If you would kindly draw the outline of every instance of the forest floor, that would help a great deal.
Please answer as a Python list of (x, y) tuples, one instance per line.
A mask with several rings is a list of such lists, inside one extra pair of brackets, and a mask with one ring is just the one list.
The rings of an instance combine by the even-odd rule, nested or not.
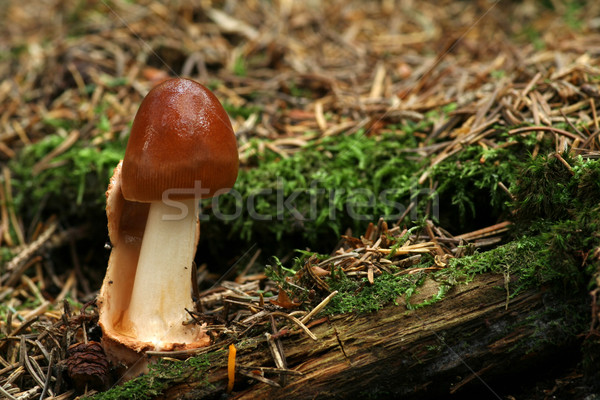
[[(330, 313), (371, 312), (415, 289), (429, 272), (450, 288), (464, 257), (510, 246), (546, 251), (537, 260), (554, 260), (548, 272), (532, 256), (530, 268), (519, 272), (536, 277), (522, 286), (558, 284), (574, 293), (581, 291), (589, 312), (576, 336), (596, 337), (598, 325), (599, 218), (600, 165), (600, 2), (519, 1), (259, 1), (24, 1), (6, 0), (0, 4), (0, 308), (0, 386), (6, 398), (75, 398), (83, 390), (69, 370), (67, 348), (85, 335), (98, 336), (94, 304), (108, 260), (104, 193), (114, 167), (122, 158), (132, 120), (144, 95), (156, 84), (170, 77), (190, 77), (211, 88), (229, 113), (238, 142), (241, 171), (235, 189), (244, 204), (263, 189), (271, 191), (253, 209), (273, 220), (212, 218), (203, 224), (197, 271), (205, 311), (221, 307), (226, 296), (244, 292), (252, 302), (230, 312), (253, 312), (260, 292), (286, 313), (301, 305), (309, 312), (332, 292), (334, 283), (315, 277), (308, 283), (298, 271), (317, 271), (332, 278), (339, 271), (352, 281), (351, 293), (357, 293), (387, 276), (415, 277), (364, 308), (340, 295), (328, 305)], [(581, 356), (557, 376), (546, 376), (506, 398), (582, 398), (592, 395)], [(305, 190), (292, 207), (286, 202), (281, 219), (272, 207), (279, 189), (286, 198), (299, 188)], [(204, 203), (204, 213), (236, 213), (235, 198), (225, 196), (221, 203)], [(248, 326), (224, 327), (220, 337), (222, 347)], [(311, 195), (317, 187), (330, 196), (322, 203)], [(300, 298), (299, 291), (316, 292), (310, 299)]]

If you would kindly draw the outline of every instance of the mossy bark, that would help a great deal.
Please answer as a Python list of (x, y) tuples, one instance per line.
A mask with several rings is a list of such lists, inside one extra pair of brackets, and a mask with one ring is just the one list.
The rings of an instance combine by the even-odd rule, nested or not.
[[(304, 376), (287, 376), (285, 387), (277, 388), (237, 375), (235, 389), (230, 398), (240, 399), (343, 398), (362, 398), (374, 396), (378, 398), (429, 398), (455, 394), (476, 392), (491, 397), (510, 394), (511, 386), (532, 378), (537, 371), (547, 373), (550, 365), (564, 366), (564, 358), (577, 353), (576, 326), (586, 313), (586, 302), (567, 304), (551, 290), (535, 288), (507, 301), (507, 283), (503, 275), (485, 274), (476, 277), (471, 283), (455, 286), (441, 302), (409, 311), (404, 304), (390, 305), (375, 313), (357, 315), (353, 314), (336, 316), (311, 329), (319, 340), (315, 341), (303, 334), (293, 335), (282, 339), (288, 368), (303, 372)], [(190, 382), (170, 388), (165, 398), (211, 398), (225, 389), (227, 383), (226, 354), (220, 354), (213, 362), (208, 378), (213, 387), (200, 386)], [(265, 339), (238, 343), (237, 364), (260, 367), (275, 367)], [(419, 295), (424, 301), (437, 291), (437, 284), (430, 280), (422, 287)], [(271, 374), (269, 378), (277, 381), (278, 377)]]

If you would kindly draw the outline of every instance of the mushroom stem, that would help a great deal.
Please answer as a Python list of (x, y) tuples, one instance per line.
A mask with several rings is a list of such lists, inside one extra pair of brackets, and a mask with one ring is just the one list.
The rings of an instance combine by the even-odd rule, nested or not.
[(163, 343), (190, 343), (197, 339), (193, 329), (189, 326), (184, 326), (183, 322), (189, 318), (185, 309), (194, 309), (191, 294), (191, 269), (197, 243), (198, 227), (198, 201), (194, 199), (186, 199), (176, 203), (179, 210), (161, 201), (151, 202), (146, 227), (143, 237), (128, 313), (134, 333), (139, 340), (152, 343), (159, 349)]

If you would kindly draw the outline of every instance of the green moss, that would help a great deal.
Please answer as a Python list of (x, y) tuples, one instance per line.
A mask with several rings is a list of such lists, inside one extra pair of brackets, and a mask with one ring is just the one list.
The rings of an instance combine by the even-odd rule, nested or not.
[[(576, 187), (573, 183), (572, 176), (567, 168), (561, 163), (557, 157), (541, 155), (531, 161), (528, 166), (522, 169), (515, 189), (513, 193), (517, 200), (515, 220), (520, 221), (551, 220), (568, 218), (572, 217), (573, 207), (573, 201), (576, 196)], [(568, 163), (572, 161), (568, 154), (564, 154)]]
[(35, 169), (36, 165), (46, 156), (63, 143), (65, 139), (58, 135), (49, 135), (42, 140), (25, 148), (18, 157), (10, 162), (9, 167), (12, 173), (12, 182), (14, 190), (14, 206), (18, 215), (26, 221), (30, 221), (40, 216), (56, 215), (65, 220), (73, 219), (86, 220), (90, 212), (97, 216), (103, 210), (105, 200), (104, 196), (112, 171), (124, 154), (125, 143), (121, 142), (106, 142), (97, 147), (78, 142), (63, 153), (51, 160), (47, 168), (40, 170)]
[[(597, 201), (600, 197), (600, 161), (566, 158), (572, 165), (572, 173), (554, 157), (540, 157), (520, 163), (521, 170), (520, 179), (515, 181), (517, 200), (504, 206), (510, 211), (510, 205), (516, 208), (521, 228), (513, 234), (512, 240), (493, 249), (460, 258), (451, 258), (447, 267), (432, 273), (420, 273), (396, 276), (387, 272), (376, 278), (372, 286), (364, 279), (358, 280), (347, 277), (340, 271), (336, 271), (333, 278), (328, 281), (331, 289), (339, 291), (328, 306), (327, 313), (369, 312), (377, 310), (403, 296), (409, 309), (434, 303), (443, 298), (448, 289), (455, 285), (469, 283), (478, 275), (485, 273), (501, 274), (512, 279), (509, 288), (500, 286), (499, 290), (508, 290), (511, 299), (531, 288), (548, 287), (559, 297), (586, 295), (590, 285), (594, 284), (593, 278), (600, 269), (599, 261), (593, 256), (593, 250), (600, 247), (600, 206)], [(438, 292), (419, 304), (411, 304), (411, 297), (417, 293), (426, 278), (431, 278), (438, 283)], [(427, 268), (433, 264), (433, 259), (426, 255), (415, 268)], [(531, 200), (537, 191), (541, 191), (551, 199)], [(577, 310), (578, 315), (572, 318), (582, 318), (581, 310)], [(397, 243), (401, 244), (406, 238), (398, 238)], [(311, 254), (305, 252), (304, 259)], [(550, 317), (548, 324), (554, 323)]]
[[(424, 162), (415, 162), (411, 157), (411, 153), (403, 152), (406, 147), (416, 147), (416, 138), (400, 133), (371, 139), (360, 133), (347, 136), (325, 138), (319, 142), (308, 145), (302, 151), (284, 159), (272, 152), (258, 154), (254, 161), (259, 165), (255, 168), (240, 171), (235, 187), (240, 196), (224, 195), (218, 199), (218, 208), (223, 214), (232, 215), (239, 211), (238, 217), (226, 222), (226, 228), (240, 235), (246, 242), (263, 236), (280, 240), (283, 236), (299, 232), (308, 243), (317, 243), (319, 238), (336, 236), (348, 227), (358, 230), (364, 229), (369, 222), (385, 216), (392, 220), (399, 217), (410, 202), (411, 191), (416, 185), (416, 174)], [(210, 203), (210, 207), (214, 210), (214, 202)]]
[(548, 246), (545, 251), (553, 266), (553, 273), (562, 280), (565, 291), (575, 288), (586, 289), (593, 274), (600, 272), (600, 263), (598, 259), (593, 257), (593, 250), (600, 247), (600, 206), (581, 210), (574, 220), (561, 221), (550, 227), (547, 232), (542, 235), (547, 241)]
[[(234, 241), (243, 249), (245, 243), (257, 243), (267, 253), (282, 255), (295, 248), (306, 246), (319, 251), (328, 251), (340, 233), (349, 228), (356, 232), (363, 232), (368, 223), (382, 217), (394, 224), (413, 200), (418, 205), (405, 217), (403, 224), (424, 217), (428, 202), (437, 200), (426, 187), (418, 185), (417, 180), (430, 161), (406, 149), (418, 148), (421, 140), (414, 132), (429, 130), (433, 120), (438, 120), (457, 105), (449, 104), (441, 109), (429, 112), (423, 120), (388, 126), (390, 133), (370, 137), (361, 133), (321, 138), (286, 159), (271, 151), (258, 152), (260, 141), (254, 142), (255, 156), (249, 159), (249, 168), (241, 170), (235, 188), (237, 194), (226, 194), (203, 203), (203, 239), (200, 245), (208, 247), (202, 254), (223, 254), (219, 249), (223, 243)], [(53, 166), (35, 174), (32, 167), (65, 140), (58, 135), (52, 135), (25, 149), (10, 165), (13, 176), (17, 214), (27, 227), (32, 221), (43, 220), (56, 213), (68, 225), (75, 221), (80, 226), (87, 221), (98, 222), (104, 211), (104, 195), (110, 174), (124, 153), (125, 141), (106, 142), (94, 147), (82, 139), (64, 153), (52, 160)], [(466, 150), (463, 156), (450, 158), (436, 167), (432, 176), (441, 183), (438, 192), (443, 203), (449, 198), (465, 215), (474, 210), (474, 204), (484, 204), (476, 193), (489, 193), (495, 210), (490, 218), (504, 211), (506, 196), (497, 186), (500, 181), (510, 185), (510, 171), (525, 149), (532, 146), (528, 138), (504, 138), (518, 143), (506, 149), (484, 151), (479, 145)], [(232, 116), (246, 117), (261, 110), (253, 106), (235, 107), (225, 104)], [(101, 131), (110, 129), (108, 120), (99, 117), (97, 126)], [(478, 163), (481, 156), (489, 157), (485, 164)], [(446, 210), (445, 215), (457, 215), (453, 210)], [(59, 125), (69, 121), (47, 121)], [(518, 154), (512, 155), (515, 149), (520, 149)]]
[(333, 297), (325, 312), (328, 314), (340, 314), (353, 312), (362, 313), (377, 311), (387, 304), (393, 302), (397, 304), (397, 299), (408, 294), (410, 296), (417, 286), (421, 284), (424, 276), (423, 274), (416, 274), (396, 276), (389, 274), (385, 274), (375, 279), (375, 284), (371, 285), (367, 282), (367, 279), (355, 280), (343, 277), (337, 280), (333, 280), (329, 281), (330, 289), (340, 291), (337, 295)]
[(600, 246), (600, 207), (598, 203), (600, 196), (600, 162), (596, 160), (586, 160), (582, 158), (572, 158), (567, 154), (563, 154), (563, 158), (571, 165), (571, 172), (555, 157), (547, 157), (532, 161), (531, 165), (523, 171), (519, 184), (514, 192), (516, 197), (515, 206), (515, 216), (518, 230), (538, 235), (542, 238), (545, 244), (541, 258), (551, 266), (546, 272), (546, 278), (561, 281), (564, 290), (573, 290), (573, 288), (586, 288), (591, 278), (600, 268), (598, 260), (593, 258), (592, 252)]
[[(563, 293), (584, 290), (597, 267), (589, 252), (600, 244), (600, 209), (596, 202), (600, 195), (600, 167), (598, 161), (563, 156), (571, 166), (570, 171), (554, 155), (531, 158), (529, 151), (538, 141), (531, 135), (519, 139), (505, 136), (499, 147), (487, 150), (479, 146), (471, 146), (435, 167), (431, 175), (440, 181), (440, 197), (451, 196), (456, 206), (462, 202), (465, 211), (471, 208), (476, 214), (489, 205), (494, 209), (492, 216), (516, 219), (517, 228), (508, 236), (509, 242), (491, 250), (456, 259), (451, 259), (448, 267), (436, 272), (396, 276), (384, 273), (371, 285), (364, 279), (353, 279), (336, 270), (328, 282), (330, 289), (340, 291), (328, 307), (327, 313), (372, 312), (403, 297), (408, 308), (420, 307), (440, 301), (451, 286), (470, 282), (476, 275), (491, 272), (514, 278), (508, 290), (512, 298), (533, 287), (548, 286)], [(410, 185), (421, 170), (412, 165), (406, 166), (397, 156), (412, 138), (407, 138), (398, 133), (386, 139), (386, 147), (381, 149), (378, 141), (356, 135), (342, 142), (320, 144), (319, 151), (308, 151), (300, 158), (280, 159), (271, 154), (267, 164), (253, 172), (258, 178), (246, 177), (247, 181), (268, 181), (266, 174), (289, 176), (291, 181), (301, 187), (316, 173), (312, 167), (336, 165), (324, 186), (349, 188), (364, 185), (373, 188)], [(289, 269), (277, 263), (270, 276), (285, 286), (287, 279), (296, 273), (313, 253), (305, 251)], [(419, 292), (426, 277), (437, 281), (438, 292), (414, 305), (410, 299)], [(284, 232), (286, 219), (279, 222), (271, 221), (270, 227), (277, 238)], [(500, 181), (511, 188), (516, 200), (511, 202), (508, 195), (499, 187)], [(433, 258), (425, 256), (415, 268), (426, 268), (432, 266)], [(420, 228), (417, 224), (391, 248), (401, 246), (409, 234)], [(365, 167), (376, 160), (379, 167), (373, 176)], [(476, 193), (484, 193), (487, 201), (478, 200)], [(250, 224), (246, 227), (255, 233), (258, 226)], [(345, 171), (344, 166), (352, 165), (351, 171)], [(545, 149), (546, 143), (541, 142), (541, 150)], [(336, 181), (337, 174), (345, 178)], [(338, 231), (342, 224), (331, 229)], [(319, 229), (312, 232), (319, 237)], [(307, 165), (299, 164), (308, 159)], [(323, 156), (329, 153), (333, 159)], [(344, 162), (337, 166), (338, 159)], [(270, 165), (275, 171), (269, 172)]]
[(530, 162), (530, 152), (537, 141), (533, 135), (521, 138), (510, 137), (505, 134), (501, 134), (497, 142), (497, 147), (487, 148), (477, 145), (468, 146), (456, 155), (448, 158), (434, 167), (431, 174), (432, 178), (440, 182), (437, 191), (442, 203), (450, 203), (452, 207), (446, 206), (442, 213), (442, 226), (469, 225), (469, 221), (484, 221), (492, 223), (500, 216), (508, 216), (510, 207), (508, 194), (499, 186), (500, 182), (508, 188), (515, 184), (519, 176), (518, 172)]
[[(331, 289), (340, 291), (332, 300), (325, 311), (329, 314), (337, 314), (355, 312), (362, 313), (376, 311), (390, 303), (398, 304), (398, 299), (403, 298), (408, 309), (414, 309), (429, 305), (441, 300), (452, 286), (471, 282), (477, 275), (489, 272), (493, 273), (514, 275), (519, 277), (518, 282), (512, 285), (510, 295), (514, 297), (528, 288), (547, 283), (557, 278), (552, 268), (540, 254), (545, 247), (543, 237), (530, 238), (524, 237), (489, 251), (451, 260), (448, 267), (434, 273), (426, 273), (424, 269), (430, 267), (433, 262), (432, 258), (427, 256), (414, 268), (424, 270), (408, 275), (395, 275), (386, 273), (376, 278), (373, 285), (368, 284), (366, 278), (359, 280), (349, 278), (341, 273), (335, 274), (338, 278), (327, 281)], [(410, 300), (417, 294), (428, 276), (438, 283), (438, 290), (430, 298), (415, 304)]]
[(451, 284), (471, 282), (476, 275), (491, 272), (491, 273), (519, 275), (519, 282), (511, 294), (514, 296), (533, 285), (545, 283), (541, 275), (546, 266), (544, 260), (539, 257), (540, 252), (545, 248), (543, 238), (525, 236), (488, 251), (460, 258), (450, 259), (449, 267), (435, 274), (436, 279)]
[(116, 386), (107, 391), (95, 395), (89, 398), (96, 400), (143, 400), (156, 398), (162, 394), (172, 384), (191, 379), (197, 382), (202, 380), (208, 383), (204, 374), (210, 365), (206, 355), (189, 358), (185, 361), (160, 359), (155, 363), (150, 364), (150, 371), (144, 375)]
[(586, 208), (597, 206), (600, 193), (600, 164), (599, 160), (585, 160), (579, 157), (574, 162), (573, 169), (572, 167), (574, 173), (572, 185), (577, 187), (577, 206)]

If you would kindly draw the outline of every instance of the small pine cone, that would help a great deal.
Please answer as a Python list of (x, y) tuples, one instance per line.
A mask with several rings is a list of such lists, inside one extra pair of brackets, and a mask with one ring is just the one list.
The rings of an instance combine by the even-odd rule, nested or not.
[(72, 380), (75, 387), (79, 390), (84, 390), (86, 385), (90, 388), (103, 390), (108, 382), (109, 364), (100, 342), (91, 341), (87, 343), (77, 343), (70, 346), (67, 351), (68, 357), (66, 361), (68, 375)]

